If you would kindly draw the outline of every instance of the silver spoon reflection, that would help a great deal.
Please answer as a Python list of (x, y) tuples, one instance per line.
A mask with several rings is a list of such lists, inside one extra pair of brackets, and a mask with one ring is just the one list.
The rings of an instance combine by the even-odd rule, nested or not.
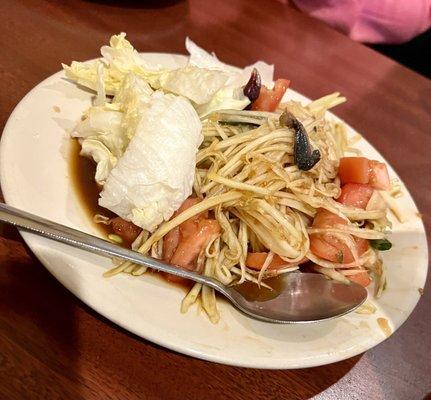
[(240, 287), (226, 286), (214, 279), (189, 271), (184, 270), (148, 257), (134, 251), (119, 246), (99, 238), (0, 203), (0, 221), (10, 224), (32, 233), (81, 249), (106, 256), (119, 258), (157, 270), (165, 272), (197, 282), (211, 287), (224, 296), (238, 309), (248, 316), (261, 321), (283, 324), (296, 323), (310, 323), (329, 319), (341, 316), (354, 310), (362, 304), (367, 298), (367, 290), (357, 283), (346, 284), (331, 280), (320, 274), (293, 272), (281, 276), (280, 289), (275, 297), (269, 296), (261, 300), (248, 297), (246, 292), (242, 293)]

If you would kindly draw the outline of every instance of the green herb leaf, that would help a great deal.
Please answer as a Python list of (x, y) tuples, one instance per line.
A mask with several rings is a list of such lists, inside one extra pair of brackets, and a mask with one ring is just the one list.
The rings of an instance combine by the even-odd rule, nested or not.
[(370, 243), (373, 248), (380, 251), (385, 251), (391, 249), (392, 245), (392, 244), (389, 240), (385, 239), (376, 239), (374, 240), (370, 240)]

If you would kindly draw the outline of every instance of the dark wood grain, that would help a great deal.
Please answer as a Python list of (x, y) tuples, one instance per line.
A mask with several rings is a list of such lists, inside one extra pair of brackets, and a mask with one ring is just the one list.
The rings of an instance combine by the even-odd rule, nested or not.
[[(227, 62), (242, 66), (261, 58), (276, 65), (276, 76), (292, 78), (293, 88), (312, 98), (337, 90), (348, 96), (349, 102), (336, 112), (373, 142), (396, 169), (409, 187), (429, 227), (431, 211), (431, 157), (431, 82), (367, 48), (351, 41), (326, 26), (276, 1), (239, 0), (132, 2), (128, 1), (2, 0), (0, 4), (1, 25), (0, 46), (0, 125), (3, 126), (15, 105), (37, 83), (59, 69), (60, 62), (93, 58), (112, 33), (125, 31), (140, 51), (184, 52), (184, 37), (188, 35)], [(292, 371), (264, 371), (223, 366), (189, 358), (158, 347), (124, 331), (90, 310), (53, 279), (25, 246), (15, 230), (2, 227), (0, 241), (0, 399), (266, 399), (305, 399), (315, 396), (320, 399), (421, 399), (431, 391), (430, 364), (431, 298), (429, 281), (421, 302), (404, 326), (384, 343), (359, 357), (323, 367)]]

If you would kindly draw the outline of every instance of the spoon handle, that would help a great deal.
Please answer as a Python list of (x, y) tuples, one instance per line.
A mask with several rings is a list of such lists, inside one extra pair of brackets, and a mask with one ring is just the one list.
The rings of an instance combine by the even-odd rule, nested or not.
[(143, 255), (139, 253), (119, 246), (94, 236), (66, 226), (48, 220), (18, 209), (12, 207), (0, 202), (0, 221), (13, 225), (27, 231), (71, 246), (80, 249), (110, 257), (117, 257), (149, 268), (192, 280), (199, 283), (209, 286), (217, 290), (221, 289), (219, 283), (212, 279), (198, 274), (194, 272), (175, 267), (152, 258)]

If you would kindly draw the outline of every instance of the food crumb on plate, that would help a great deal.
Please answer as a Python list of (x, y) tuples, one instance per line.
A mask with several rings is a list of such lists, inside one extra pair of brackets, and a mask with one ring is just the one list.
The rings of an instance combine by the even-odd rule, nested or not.
[(58, 113), (62, 112), (61, 111), (60, 107), (56, 105), (54, 105), (53, 108), (54, 111)]
[(381, 330), (382, 330), (386, 337), (388, 337), (392, 334), (392, 330), (387, 319), (385, 318), (379, 317), (381, 318), (377, 318), (377, 322)]
[(371, 314), (375, 313), (376, 309), (376, 307), (372, 304), (368, 302), (365, 303), (356, 309), (355, 313), (360, 314)]
[(419, 212), (416, 212), (416, 216), (421, 219), (423, 218), (423, 213)]
[(424, 294), (424, 289), (422, 288), (418, 288), (418, 291), (421, 296)]

